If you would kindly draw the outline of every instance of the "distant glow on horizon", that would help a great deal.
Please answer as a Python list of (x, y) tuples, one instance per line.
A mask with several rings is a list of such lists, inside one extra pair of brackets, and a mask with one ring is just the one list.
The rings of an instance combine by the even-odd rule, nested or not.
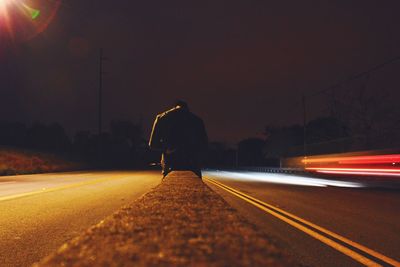
[(295, 185), (302, 186), (325, 187), (331, 186), (340, 187), (353, 188), (357, 188), (366, 187), (362, 183), (346, 181), (332, 180), (311, 177), (296, 175), (290, 175), (278, 173), (262, 173), (258, 172), (236, 171), (222, 171), (206, 170), (204, 172), (204, 176), (226, 178), (241, 181), (265, 182), (278, 184)]

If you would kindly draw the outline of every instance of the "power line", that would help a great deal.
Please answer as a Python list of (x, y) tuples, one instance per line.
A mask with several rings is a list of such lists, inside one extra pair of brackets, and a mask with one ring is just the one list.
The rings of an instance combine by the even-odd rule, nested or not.
[(339, 87), (344, 84), (362, 77), (365, 76), (382, 68), (399, 60), (400, 60), (400, 56), (397, 56), (393, 58), (375, 66), (370, 68), (370, 69), (360, 72), (350, 76), (347, 78), (333, 85), (323, 89), (310, 94), (309, 95), (309, 96), (313, 96), (321, 94), (327, 91), (329, 91)]
[[(344, 84), (362, 77), (367, 76), (371, 73), (376, 71), (382, 68), (395, 62), (400, 60), (400, 55), (390, 59), (384, 62), (374, 66), (364, 71), (354, 74), (343, 80), (333, 85), (318, 91), (309, 94), (303, 93), (301, 99), (294, 99), (291, 103), (290, 108), (287, 109), (287, 111), (291, 111), (298, 108), (298, 104), (302, 104), (303, 127), (304, 129), (304, 155), (306, 155), (306, 145), (307, 145), (305, 140), (306, 136), (306, 123), (307, 125), (306, 112), (307, 109), (306, 104), (306, 97), (312, 97), (340, 87)], [(272, 122), (272, 125), (278, 121), (281, 121), (281, 119), (277, 119)]]

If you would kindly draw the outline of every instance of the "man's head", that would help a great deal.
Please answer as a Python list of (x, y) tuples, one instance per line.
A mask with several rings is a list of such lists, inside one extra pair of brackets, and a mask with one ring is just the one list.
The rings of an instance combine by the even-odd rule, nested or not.
[(181, 100), (177, 100), (175, 103), (175, 107), (180, 107), (180, 108), (188, 110), (189, 109), (188, 105), (185, 101)]

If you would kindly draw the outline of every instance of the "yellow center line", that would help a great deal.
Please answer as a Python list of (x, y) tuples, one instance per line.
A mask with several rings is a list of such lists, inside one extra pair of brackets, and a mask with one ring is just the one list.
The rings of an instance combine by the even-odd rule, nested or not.
[[(242, 199), (268, 213), (280, 219), (294, 227), (300, 230), (333, 248), (361, 263), (367, 266), (381, 266), (381, 265), (342, 245), (292, 220), (294, 219), (317, 230), (345, 243), (364, 252), (393, 266), (400, 267), (400, 263), (397, 261), (364, 246), (339, 235), (299, 217), (248, 195), (241, 192), (235, 189), (210, 178), (203, 178), (207, 181)], [(282, 214), (286, 215), (287, 217), (280, 215)], [(278, 211), (279, 213), (275, 212), (274, 210)]]
[(105, 178), (101, 178), (88, 181), (85, 181), (77, 183), (65, 185), (62, 186), (45, 189), (33, 191), (25, 193), (17, 194), (8, 196), (0, 197), (0, 202), (17, 199), (20, 198), (31, 196), (44, 193), (48, 193), (67, 189), (75, 188), (87, 185), (98, 184), (96, 183), (106, 182), (106, 181), (115, 179), (115, 177), (107, 177)]

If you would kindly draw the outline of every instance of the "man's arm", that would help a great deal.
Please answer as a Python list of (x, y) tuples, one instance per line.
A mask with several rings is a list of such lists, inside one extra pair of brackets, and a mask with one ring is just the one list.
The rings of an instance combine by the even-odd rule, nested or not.
[(163, 147), (161, 141), (161, 134), (160, 119), (160, 115), (157, 115), (156, 119), (155, 119), (150, 137), (149, 143), (149, 147), (152, 149), (157, 150), (162, 150)]

